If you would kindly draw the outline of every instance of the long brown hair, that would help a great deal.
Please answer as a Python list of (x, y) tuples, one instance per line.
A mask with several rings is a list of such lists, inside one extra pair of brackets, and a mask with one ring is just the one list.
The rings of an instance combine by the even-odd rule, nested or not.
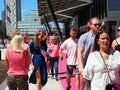
[(38, 37), (40, 35), (42, 40), (43, 36), (44, 38), (44, 33), (41, 29), (41, 31), (37, 32), (34, 37), (34, 42), (35, 46), (40, 46), (40, 41)]
[(99, 30), (98, 31), (95, 38), (94, 42), (93, 51), (99, 51), (100, 49), (100, 48), (97, 41), (100, 37), (101, 34), (106, 33), (109, 35), (110, 38), (109, 31), (108, 30), (104, 28), (103, 30), (103, 28)]

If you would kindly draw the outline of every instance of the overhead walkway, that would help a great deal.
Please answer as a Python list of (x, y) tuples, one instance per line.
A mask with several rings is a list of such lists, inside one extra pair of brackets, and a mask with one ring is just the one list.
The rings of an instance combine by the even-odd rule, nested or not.
[(65, 22), (69, 23), (71, 19), (72, 21), (73, 19), (80, 11), (84, 7), (91, 4), (94, 1), (92, 0), (37, 0), (38, 13), (40, 17), (41, 21), (41, 24), (45, 24), (43, 25), (47, 26), (47, 29), (51, 35), (52, 33), (50, 32), (52, 32), (50, 27), (49, 24), (50, 21), (53, 21), (55, 25), (56, 29), (57, 30), (60, 41), (62, 41), (62, 33), (58, 24), (58, 22), (65, 23)]

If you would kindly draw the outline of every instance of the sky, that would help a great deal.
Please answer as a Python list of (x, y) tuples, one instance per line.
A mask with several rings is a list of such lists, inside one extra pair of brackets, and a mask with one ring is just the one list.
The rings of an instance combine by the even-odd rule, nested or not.
[[(32, 10), (36, 10), (37, 8), (37, 0), (21, 0), (21, 9), (22, 19), (24, 19), (25, 14), (27, 14)], [(4, 9), (4, 0), (0, 0), (0, 21), (1, 19), (1, 13)]]

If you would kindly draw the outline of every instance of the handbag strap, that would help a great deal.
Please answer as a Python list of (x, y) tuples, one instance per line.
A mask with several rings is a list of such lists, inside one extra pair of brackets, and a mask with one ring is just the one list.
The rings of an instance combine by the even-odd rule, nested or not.
[(111, 84), (113, 84), (112, 81), (111, 77), (110, 76), (108, 68), (106, 63), (104, 59), (102, 53), (101, 55), (101, 51), (100, 54), (104, 63), (105, 66), (107, 70), (108, 76), (110, 80)]

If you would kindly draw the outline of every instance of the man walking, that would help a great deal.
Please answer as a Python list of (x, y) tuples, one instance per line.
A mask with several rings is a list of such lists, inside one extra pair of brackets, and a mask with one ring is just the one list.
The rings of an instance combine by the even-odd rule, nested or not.
[(67, 62), (67, 76), (66, 80), (67, 82), (67, 86), (66, 90), (70, 90), (71, 86), (70, 84), (71, 82), (71, 78), (74, 68), (76, 72), (76, 86), (77, 90), (80, 90), (80, 80), (79, 69), (77, 67), (78, 63), (77, 54), (78, 51), (77, 50), (78, 45), (77, 47), (78, 41), (77, 37), (76, 39), (77, 31), (73, 26), (70, 30), (70, 38), (69, 38), (63, 42), (61, 46), (60, 45), (59, 56), (62, 60), (63, 57), (62, 52), (62, 50), (66, 50), (67, 54), (66, 52)]
[[(93, 45), (95, 37), (95, 36), (97, 32), (100, 28), (101, 24), (100, 25), (100, 20), (96, 17), (92, 17), (94, 18), (91, 18), (89, 22), (90, 22), (90, 31), (89, 31), (84, 34), (80, 36), (78, 43), (78, 57), (80, 69), (80, 72), (82, 72), (87, 60), (87, 58), (89, 54), (92, 50)], [(88, 80), (87, 86), (87, 90), (90, 90), (90, 83)], [(82, 90), (84, 87), (84, 83), (83, 82), (86, 80), (83, 80), (82, 84), (82, 88), (81, 86)]]

